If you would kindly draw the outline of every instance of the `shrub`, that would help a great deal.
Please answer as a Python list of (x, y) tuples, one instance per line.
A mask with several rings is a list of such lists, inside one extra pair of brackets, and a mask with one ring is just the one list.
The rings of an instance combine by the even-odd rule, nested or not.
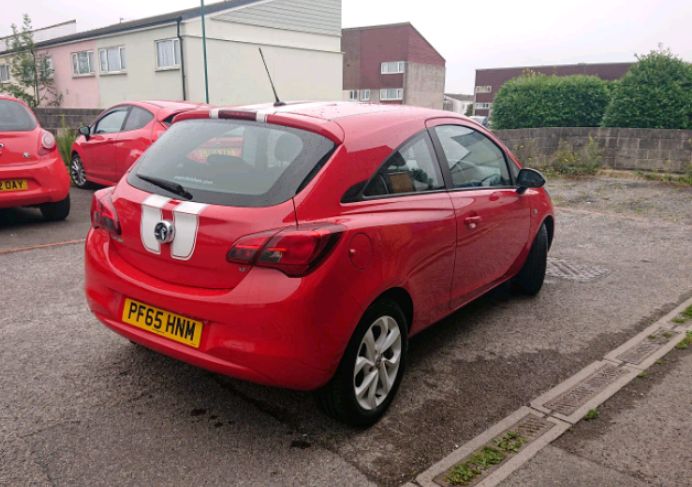
[(603, 125), (609, 127), (660, 128), (677, 129), (692, 129), (692, 64), (674, 56), (669, 50), (659, 50), (640, 57), (621, 81), (614, 86), (612, 99), (605, 113)]
[(71, 148), (77, 136), (77, 132), (75, 129), (67, 127), (64, 116), (61, 121), (61, 127), (58, 131), (56, 139), (57, 146), (62, 159), (68, 170), (71, 159)]
[(531, 128), (536, 127), (592, 127), (599, 126), (609, 101), (609, 83), (594, 76), (577, 75), (560, 77), (532, 73), (528, 73), (503, 84), (494, 100), (492, 125), (494, 129)]
[(588, 144), (581, 149), (577, 151), (564, 140), (560, 141), (559, 145), (548, 168), (551, 171), (561, 175), (574, 177), (581, 176), (595, 175), (602, 165), (602, 152), (595, 140), (590, 137)]

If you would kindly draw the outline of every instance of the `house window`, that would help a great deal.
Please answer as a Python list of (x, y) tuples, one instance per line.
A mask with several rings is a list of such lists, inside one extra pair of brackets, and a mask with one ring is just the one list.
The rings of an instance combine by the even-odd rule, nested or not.
[(94, 74), (94, 68), (93, 51), (82, 51), (80, 52), (72, 53), (73, 69), (73, 74), (76, 76)]
[(478, 110), (490, 110), (492, 103), (476, 103), (475, 105), (475, 109)]
[(349, 100), (352, 101), (357, 101), (358, 99), (358, 90), (350, 90), (349, 93)]
[(371, 95), (371, 90), (369, 89), (365, 89), (360, 91), (360, 100), (363, 101), (370, 101)]
[(380, 101), (399, 101), (403, 100), (403, 88), (386, 88), (380, 90)]
[(475, 88), (475, 92), (478, 93), (491, 93), (492, 91), (492, 86), (490, 85), (483, 85), (481, 86), (476, 86)]
[(10, 72), (9, 65), (5, 64), (1, 64), (0, 67), (0, 83), (9, 82), (10, 78)]
[(400, 74), (405, 72), (405, 67), (406, 63), (403, 61), (396, 61), (394, 62), (385, 62), (381, 63), (381, 74)]
[(46, 78), (49, 79), (54, 79), (54, 67), (53, 60), (51, 56), (47, 56), (46, 58), (45, 56), (45, 63), (44, 65)]
[(99, 49), (99, 53), (100, 69), (101, 73), (115, 73), (124, 72), (126, 69), (125, 47), (109, 47), (109, 48)]
[(160, 40), (155, 42), (156, 46), (157, 66), (158, 69), (173, 68), (178, 68), (180, 65), (180, 50), (179, 39), (175, 38), (173, 39)]

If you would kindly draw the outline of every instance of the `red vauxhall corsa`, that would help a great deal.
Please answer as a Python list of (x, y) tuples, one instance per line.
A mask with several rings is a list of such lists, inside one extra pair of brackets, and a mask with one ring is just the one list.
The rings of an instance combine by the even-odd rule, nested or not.
[(490, 132), (469, 119), (446, 112), (415, 108), (343, 103), (310, 103), (271, 107), (200, 110), (183, 113), (117, 185), (94, 193), (91, 228), (86, 243), (86, 295), (91, 310), (105, 325), (138, 344), (211, 371), (272, 386), (315, 391), (324, 411), (349, 424), (364, 426), (374, 423), (390, 405), (404, 373), (409, 338), (499, 284), (511, 280), (524, 292), (536, 295), (542, 286), (554, 225), (552, 205), (539, 172), (520, 168), (519, 162)]
[(138, 158), (170, 125), (173, 118), (180, 113), (201, 107), (199, 103), (168, 101), (144, 101), (140, 102), (126, 102), (112, 107), (102, 112), (93, 124), (79, 128), (79, 136), (71, 148), (70, 177), (76, 186), (82, 188), (89, 187), (91, 182), (102, 185), (113, 185), (119, 180)]
[(67, 171), (57, 149), (55, 137), (49, 132), (41, 128), (36, 118), (28, 106), (22, 101), (8, 96), (0, 95), (0, 208), (27, 206), (38, 206), (46, 220), (63, 220), (68, 216), (70, 209), (70, 200), (69, 196), (70, 182)]

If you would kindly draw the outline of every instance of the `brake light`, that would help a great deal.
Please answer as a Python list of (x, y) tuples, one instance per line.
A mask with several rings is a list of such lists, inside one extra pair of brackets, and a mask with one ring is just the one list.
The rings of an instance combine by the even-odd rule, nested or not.
[(54, 149), (56, 146), (56, 140), (52, 133), (48, 131), (43, 130), (41, 134), (41, 144), (44, 149), (49, 151)]
[(243, 237), (235, 243), (227, 255), (227, 261), (235, 263), (277, 269), (291, 277), (299, 277), (307, 274), (316, 268), (332, 250), (345, 229), (342, 225), (324, 224), (295, 229), (286, 229), (279, 231), (264, 232)]
[(114, 237), (120, 239), (121, 230), (118, 217), (112, 201), (112, 193), (114, 188), (105, 188), (95, 192), (93, 196), (91, 208), (91, 221), (93, 229), (104, 229)]

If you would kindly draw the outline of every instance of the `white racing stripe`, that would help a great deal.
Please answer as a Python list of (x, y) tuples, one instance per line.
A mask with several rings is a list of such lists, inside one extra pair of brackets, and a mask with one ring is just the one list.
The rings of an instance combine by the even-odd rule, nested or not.
[(154, 232), (155, 227), (162, 219), (162, 208), (172, 199), (157, 195), (151, 195), (142, 202), (142, 212), (140, 230), (141, 240), (146, 250), (156, 254), (160, 254), (160, 244), (156, 239)]
[(173, 212), (174, 216), (175, 237), (172, 244), (171, 251), (171, 255), (174, 259), (181, 260), (189, 260), (192, 256), (195, 250), (199, 220), (199, 215), (209, 205), (193, 202), (183, 202), (176, 207)]

